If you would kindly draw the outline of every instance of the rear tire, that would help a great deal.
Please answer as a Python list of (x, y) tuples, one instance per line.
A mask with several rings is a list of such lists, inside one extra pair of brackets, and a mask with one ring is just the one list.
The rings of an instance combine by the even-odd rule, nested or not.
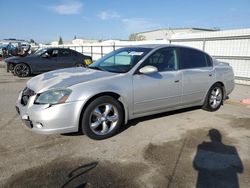
[(26, 77), (30, 75), (30, 67), (27, 65), (23, 63), (22, 63), (15, 65), (13, 73), (15, 73), (13, 74), (19, 77)]
[(121, 126), (123, 122), (124, 117), (122, 105), (114, 98), (110, 96), (102, 96), (97, 98), (89, 104), (83, 113), (82, 117), (82, 121), (81, 128), (82, 132), (92, 139), (99, 140), (108, 138), (114, 135), (119, 131)]
[(223, 103), (224, 94), (223, 91), (223, 86), (220, 85), (222, 84), (217, 83), (213, 85), (208, 92), (206, 98), (202, 107), (202, 109), (209, 111), (214, 111), (218, 110)]

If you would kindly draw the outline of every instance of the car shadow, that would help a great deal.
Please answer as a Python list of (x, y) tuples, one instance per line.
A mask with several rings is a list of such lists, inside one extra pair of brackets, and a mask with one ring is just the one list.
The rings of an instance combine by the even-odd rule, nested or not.
[(166, 116), (170, 116), (183, 113), (196, 110), (201, 109), (200, 105), (195, 107), (191, 107), (177, 110), (166, 112), (161, 113), (147, 116), (142, 117), (131, 120), (129, 120), (127, 124), (123, 126), (118, 134), (119, 134), (131, 127), (131, 126), (135, 126), (140, 123), (146, 121), (154, 119), (161, 118)]
[(243, 165), (236, 148), (234, 146), (226, 145), (222, 142), (222, 136), (220, 132), (216, 129), (210, 129), (208, 135), (212, 142), (203, 142), (198, 145), (196, 154), (193, 161), (193, 168), (198, 172), (198, 176), (196, 186), (197, 188), (210, 187), (216, 187), (214, 188), (224, 187), (239, 188), (239, 183), (237, 173), (243, 173)]
[(85, 135), (79, 131), (77, 132), (66, 133), (60, 134), (63, 136), (80, 136)]
[[(195, 106), (197, 107), (191, 107), (178, 110), (171, 111), (157, 114), (153, 115), (146, 116), (138, 118), (131, 120), (129, 120), (127, 124), (123, 125), (119, 132), (116, 135), (120, 134), (124, 131), (130, 128), (130, 127), (135, 126), (140, 123), (146, 121), (150, 120), (164, 117), (187, 112), (197, 110), (202, 108), (199, 106)], [(78, 132), (74, 132), (61, 134), (61, 135), (66, 136), (80, 136), (85, 135), (79, 131)]]

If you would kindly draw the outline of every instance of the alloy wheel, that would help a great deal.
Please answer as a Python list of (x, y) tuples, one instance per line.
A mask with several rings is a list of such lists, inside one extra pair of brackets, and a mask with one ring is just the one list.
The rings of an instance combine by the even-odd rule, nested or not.
[(105, 103), (100, 105), (95, 108), (94, 109), (91, 114), (89, 120), (90, 129), (96, 134), (99, 135), (105, 135), (111, 132), (116, 126), (118, 122), (119, 118), (119, 116), (117, 108), (113, 105), (109, 103)]
[(29, 75), (29, 71), (30, 71), (28, 66), (24, 64), (19, 64), (15, 66), (15, 74), (19, 77), (25, 77)]
[(223, 95), (222, 90), (220, 87), (215, 87), (211, 92), (209, 100), (209, 105), (210, 103), (211, 108), (215, 109), (221, 104)]

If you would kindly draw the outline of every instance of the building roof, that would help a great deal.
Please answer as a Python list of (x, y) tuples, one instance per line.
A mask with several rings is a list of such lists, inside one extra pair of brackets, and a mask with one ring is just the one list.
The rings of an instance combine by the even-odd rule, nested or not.
[(186, 30), (190, 29), (193, 30), (208, 31), (218, 31), (220, 30), (215, 28), (213, 29), (202, 28), (198, 28), (192, 27), (194, 28), (189, 27), (191, 28), (165, 28), (150, 30), (148, 31), (138, 32), (134, 34), (139, 34), (152, 32), (166, 30)]

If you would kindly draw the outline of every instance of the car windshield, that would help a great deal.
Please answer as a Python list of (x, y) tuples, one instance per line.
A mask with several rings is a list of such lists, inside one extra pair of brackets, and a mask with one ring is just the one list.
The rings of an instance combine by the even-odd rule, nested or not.
[(130, 48), (122, 48), (114, 51), (108, 54), (102, 58), (98, 60), (89, 66), (89, 68), (105, 71), (111, 72), (122, 73), (128, 72), (131, 69), (152, 49), (148, 48), (141, 48), (134, 47)]
[(35, 55), (39, 56), (44, 53), (47, 49), (44, 48), (42, 49), (37, 50), (34, 54)]

